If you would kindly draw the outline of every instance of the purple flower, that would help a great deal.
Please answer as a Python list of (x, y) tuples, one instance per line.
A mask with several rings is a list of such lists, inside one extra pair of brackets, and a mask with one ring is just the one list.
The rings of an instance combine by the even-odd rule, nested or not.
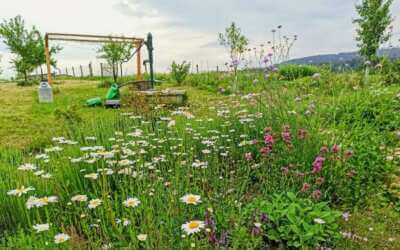
[(315, 174), (319, 173), (322, 169), (323, 162), (325, 161), (325, 158), (321, 157), (322, 156), (317, 156), (312, 165), (313, 167), (312, 173)]

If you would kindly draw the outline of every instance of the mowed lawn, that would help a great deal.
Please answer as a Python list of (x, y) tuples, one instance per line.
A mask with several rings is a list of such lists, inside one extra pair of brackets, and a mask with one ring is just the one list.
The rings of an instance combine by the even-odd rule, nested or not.
[[(68, 115), (72, 115), (80, 119), (82, 124), (89, 124), (95, 122), (101, 117), (109, 116), (110, 118), (116, 116), (120, 111), (100, 107), (92, 108), (85, 105), (86, 100), (95, 97), (99, 97), (104, 98), (108, 89), (106, 88), (98, 88), (98, 81), (69, 80), (61, 81), (54, 85), (54, 103), (48, 104), (40, 104), (38, 101), (38, 86), (21, 87), (13, 83), (6, 83), (0, 84), (0, 89), (2, 96), (0, 100), (0, 152), (5, 149), (12, 150), (25, 150), (30, 151), (48, 144), (53, 136), (65, 135), (68, 122)], [(196, 89), (189, 87), (184, 87), (188, 94), (191, 106), (196, 106), (198, 113), (208, 113), (208, 103), (222, 98), (209, 92)], [(121, 91), (123, 95), (129, 95), (129, 88), (123, 88)], [(130, 107), (126, 107), (122, 110), (130, 113), (133, 109)], [(161, 88), (167, 88), (171, 87), (166, 84)], [(127, 100), (122, 97), (123, 104)]]
[(61, 116), (56, 113), (63, 113), (68, 114), (73, 113), (80, 117), (83, 122), (91, 122), (99, 116), (105, 116), (114, 114), (117, 111), (103, 108), (93, 108), (85, 107), (85, 101), (90, 98), (95, 97), (104, 97), (106, 93), (107, 89), (103, 88), (97, 88), (97, 81), (63, 81), (58, 84), (54, 85), (54, 103), (48, 104), (40, 104), (38, 101), (38, 86), (20, 87), (13, 83), (0, 84), (0, 89), (2, 98), (0, 98), (0, 151), (4, 149), (18, 150), (35, 148), (47, 143), (52, 136), (63, 134), (65, 127), (67, 121)]

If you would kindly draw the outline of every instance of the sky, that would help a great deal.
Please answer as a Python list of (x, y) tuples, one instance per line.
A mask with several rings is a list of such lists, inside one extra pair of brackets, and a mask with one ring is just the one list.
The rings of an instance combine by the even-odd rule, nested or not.
[[(8, 19), (20, 14), (24, 18), (28, 26), (34, 25), (43, 33), (48, 32), (135, 36), (144, 38), (149, 31), (154, 35), (156, 71), (166, 71), (173, 60), (180, 61), (185, 60), (199, 65), (201, 70), (215, 69), (217, 65), (222, 66), (228, 59), (227, 50), (218, 43), (218, 33), (223, 31), (234, 20), (249, 39), (251, 44), (257, 45), (271, 39), (271, 30), (282, 24), (285, 35), (289, 36), (298, 35), (299, 39), (294, 46), (291, 56), (293, 58), (320, 54), (356, 51), (355, 28), (351, 21), (356, 17), (355, 6), (358, 0), (212, 0), (67, 0), (2, 0), (0, 11), (0, 19)], [(95, 66), (100, 62), (96, 55), (97, 46), (85, 44), (60, 42), (63, 49), (56, 57), (60, 68), (85, 65), (92, 61)], [(2, 77), (11, 77), (14, 73), (9, 62), (12, 57), (4, 44), (0, 43), (1, 67), (4, 71)], [(400, 0), (394, 0), (392, 13), (395, 18), (394, 27), (396, 33), (400, 32), (400, 20), (396, 13), (400, 13)], [(124, 70), (129, 73), (135, 69), (133, 61)]]

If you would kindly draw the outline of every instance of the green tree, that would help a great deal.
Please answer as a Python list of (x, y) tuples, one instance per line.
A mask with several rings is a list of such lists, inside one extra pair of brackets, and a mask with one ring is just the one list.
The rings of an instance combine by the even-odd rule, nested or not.
[(248, 44), (248, 40), (241, 32), (241, 30), (233, 21), (230, 26), (225, 29), (225, 34), (221, 33), (219, 34), (219, 38), (220, 44), (228, 48), (231, 61), (233, 69), (234, 69), (235, 77), (236, 75), (240, 60), (241, 60), (242, 56), (245, 51)]
[(134, 44), (131, 42), (116, 42), (111, 40), (102, 46), (97, 52), (99, 55), (98, 57), (106, 60), (107, 64), (112, 68), (113, 78), (115, 82), (117, 82), (118, 76), (118, 68), (121, 68), (121, 75), (122, 77), (122, 65), (130, 60), (134, 54), (133, 52), (135, 48)]
[[(44, 41), (42, 36), (34, 25), (29, 31), (25, 26), (25, 22), (21, 16), (17, 16), (9, 20), (5, 20), (0, 25), (0, 36), (6, 47), (17, 57), (11, 61), (18, 74), (23, 75), (26, 82), (28, 79), (28, 74), (32, 72), (35, 68), (40, 67), (46, 62), (45, 56)], [(57, 46), (52, 46), (49, 50), (51, 56), (58, 52), (61, 48)], [(50, 63), (55, 66), (56, 62), (53, 58)]]
[(357, 36), (358, 46), (360, 50), (360, 54), (366, 59), (372, 62), (377, 61), (377, 52), (381, 44), (388, 41), (392, 33), (388, 32), (388, 28), (392, 21), (393, 20), (390, 12), (390, 8), (393, 0), (362, 0), (361, 4), (356, 5), (356, 9), (358, 13), (359, 17), (354, 20), (353, 22), (358, 25), (357, 30)]
[(189, 72), (191, 65), (191, 64), (184, 61), (180, 64), (179, 64), (174, 61), (173, 60), (171, 67), (171, 74), (174, 80), (180, 85), (185, 79), (189, 73)]

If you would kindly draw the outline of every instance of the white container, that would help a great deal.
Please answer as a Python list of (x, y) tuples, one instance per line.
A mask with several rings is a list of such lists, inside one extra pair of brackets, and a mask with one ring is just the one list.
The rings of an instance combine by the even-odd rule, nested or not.
[(39, 99), (39, 103), (52, 103), (53, 101), (53, 92), (51, 86), (46, 82), (42, 81), (39, 86), (38, 93)]

